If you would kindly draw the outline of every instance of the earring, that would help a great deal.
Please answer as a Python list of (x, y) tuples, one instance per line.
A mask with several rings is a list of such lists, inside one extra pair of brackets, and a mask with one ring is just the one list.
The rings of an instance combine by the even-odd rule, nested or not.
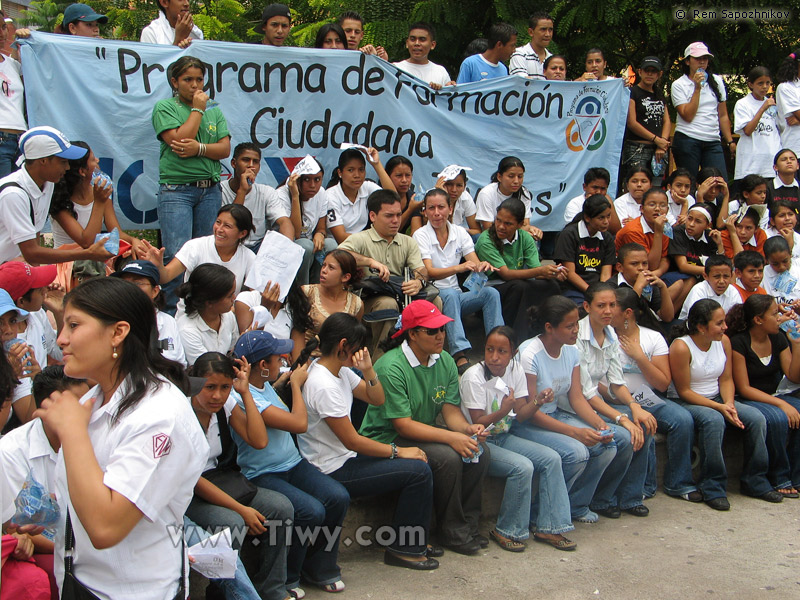
[(270, 372), (269, 369), (262, 369), (261, 372), (261, 376), (266, 379), (270, 378), (269, 377)]
[(624, 328), (626, 331), (629, 327), (629, 321), (626, 319), (624, 323)]
[(119, 355), (118, 354), (116, 350), (116, 347), (113, 347), (112, 357), (113, 359), (117, 359)]

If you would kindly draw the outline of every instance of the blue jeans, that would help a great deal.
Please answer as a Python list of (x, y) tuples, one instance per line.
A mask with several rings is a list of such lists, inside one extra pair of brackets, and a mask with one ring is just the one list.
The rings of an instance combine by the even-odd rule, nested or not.
[(352, 497), (373, 496), (399, 490), (399, 494), (392, 525), (395, 539), (386, 546), (394, 553), (418, 557), (425, 556), (433, 502), (433, 479), (431, 470), (426, 462), (414, 459), (387, 459), (359, 455), (349, 459), (338, 469), (329, 475), (344, 486)]
[[(226, 598), (232, 600), (261, 600), (245, 570), (241, 558), (237, 558), (237, 568), (233, 579), (223, 579), (209, 580), (216, 584), (223, 592)], [(212, 535), (192, 522), (189, 518), (184, 516), (184, 530), (185, 542), (187, 546), (191, 546), (210, 537)]]
[[(297, 285), (307, 285), (313, 278), (318, 281), (319, 273), (318, 275), (319, 267), (315, 265), (314, 260), (315, 253), (313, 249), (314, 245), (313, 240), (305, 238), (299, 238), (295, 240), (295, 243), (303, 248), (304, 252), (303, 260), (296, 276)], [(332, 238), (325, 237), (323, 253), (326, 254), (338, 247), (336, 241)], [(312, 271), (316, 271), (316, 276), (312, 278)]]
[[(621, 509), (628, 509), (642, 504), (650, 449), (653, 443), (653, 437), (645, 432), (643, 445), (639, 450), (634, 452), (631, 443), (631, 436), (627, 429), (620, 427), (615, 427), (615, 440), (617, 444), (617, 460), (625, 450), (623, 450), (626, 444), (630, 448), (631, 458), (629, 464), (610, 502), (610, 506), (617, 506)], [(631, 410), (627, 406), (614, 404), (613, 407), (630, 418), (632, 418)], [(604, 479), (611, 476), (613, 471), (610, 467), (604, 475)], [(613, 420), (603, 417), (606, 422), (612, 424)], [(597, 494), (592, 506), (597, 503)], [(624, 444), (620, 443), (620, 438), (624, 438)], [(606, 506), (599, 506), (600, 509)]]
[[(681, 400), (675, 400), (692, 414), (695, 425), (701, 461), (701, 480), (698, 486), (705, 500), (726, 496), (727, 472), (722, 451), (722, 442), (726, 424), (726, 420), (720, 412), (714, 408), (687, 403)], [(769, 460), (765, 442), (766, 434), (766, 419), (757, 409), (737, 401), (735, 405), (739, 418), (745, 426), (744, 461), (741, 477), (741, 488), (743, 493), (758, 496), (770, 491), (772, 487), (766, 477)], [(714, 401), (721, 402), (718, 396)]]
[[(159, 187), (157, 207), (162, 240), (165, 250), (164, 263), (168, 263), (188, 240), (212, 234), (214, 221), (221, 205), (221, 193), (219, 184), (209, 188), (201, 188), (185, 184), (179, 185), (161, 184)], [(176, 289), (182, 278), (178, 277), (162, 286), (165, 296), (167, 311), (173, 314), (177, 303)]]
[(723, 178), (727, 180), (727, 169), (722, 145), (719, 140), (711, 142), (694, 139), (681, 132), (676, 132), (673, 137), (672, 150), (675, 163), (677, 168), (687, 168), (694, 178), (701, 167), (714, 167), (720, 170)]
[[(341, 526), (348, 508), (350, 496), (343, 485), (321, 472), (303, 458), (296, 466), (286, 472), (261, 474), (251, 480), (258, 486), (277, 491), (289, 498), (294, 508), (294, 535), (288, 550), (286, 587), (290, 589), (299, 585), (301, 571), (306, 579), (315, 584), (322, 585), (333, 583), (341, 579), (341, 572), (337, 562)], [(313, 531), (318, 534), (311, 544), (297, 538), (298, 531)]]
[(19, 156), (19, 134), (0, 132), (0, 178), (4, 177), (9, 174), (16, 171), (19, 167), (17, 166), (16, 161)]
[[(667, 462), (664, 475), (664, 490), (668, 495), (677, 496), (698, 490), (692, 479), (691, 456), (694, 439), (694, 422), (690, 413), (684, 408), (672, 401), (665, 399), (665, 403), (648, 410), (658, 421), (658, 431), (666, 434), (667, 452)], [(644, 488), (645, 495), (650, 496), (655, 495), (657, 488), (657, 467), (655, 442), (649, 448), (648, 468)]]
[[(286, 596), (286, 564), (287, 550), (285, 532), (282, 528), (268, 527), (267, 531), (253, 541), (258, 557), (258, 571), (252, 575), (252, 584), (262, 599), (271, 600), (284, 600)], [(232, 546), (236, 549), (241, 548), (247, 526), (241, 516), (232, 510), (209, 503), (195, 496), (186, 511), (186, 517), (201, 526), (214, 532), (226, 527), (230, 527)], [(292, 516), (292, 505), (286, 497), (273, 491), (259, 487), (257, 494), (249, 504), (270, 521), (286, 523)]]
[[(489, 438), (491, 446), (491, 459), (488, 475), (506, 479), (504, 494), (496, 527), (497, 532), (505, 537), (519, 541), (529, 537), (529, 530), (535, 527), (538, 532), (549, 534), (559, 534), (572, 530), (569, 499), (560, 455), (551, 448), (509, 433), (503, 433)], [(533, 501), (534, 493), (538, 487), (537, 501)]]
[[(795, 481), (800, 486), (800, 435), (796, 435), (798, 430), (789, 428), (788, 418), (781, 408), (773, 405), (757, 401), (741, 400), (743, 404), (757, 409), (765, 418), (767, 427), (766, 438), (766, 445), (769, 457), (769, 469), (767, 473), (767, 477), (771, 485), (776, 489), (783, 489), (795, 487)], [(800, 410), (800, 399), (790, 395), (784, 395), (779, 398), (792, 405), (795, 409)]]
[(482, 310), (483, 314), (484, 329), (486, 334), (495, 327), (504, 324), (501, 307), (500, 295), (497, 290), (489, 286), (484, 286), (480, 291), (476, 292), (450, 288), (440, 289), (439, 294), (443, 307), (442, 313), (454, 320), (445, 325), (445, 330), (449, 353), (452, 355), (472, 348), (463, 329), (461, 317)]
[[(512, 434), (549, 447), (556, 451), (561, 457), (564, 478), (569, 495), (572, 519), (584, 517), (589, 511), (589, 507), (603, 473), (613, 461), (617, 453), (617, 448), (614, 440), (588, 447), (577, 440), (566, 435), (545, 429), (529, 423), (520, 423), (515, 421), (512, 427)], [(548, 416), (574, 427), (583, 428), (591, 428), (576, 416), (560, 409), (556, 410)]]

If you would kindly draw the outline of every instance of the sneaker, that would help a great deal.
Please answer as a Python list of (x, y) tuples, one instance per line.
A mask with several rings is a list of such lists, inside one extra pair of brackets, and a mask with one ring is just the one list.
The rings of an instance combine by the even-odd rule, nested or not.
[(594, 511), (588, 510), (585, 514), (579, 517), (573, 517), (573, 521), (581, 523), (586, 523), (591, 524), (599, 522), (599, 517)]
[(300, 587), (296, 587), (289, 590), (289, 593), (292, 598), (298, 600), (305, 598), (306, 594), (304, 590)]

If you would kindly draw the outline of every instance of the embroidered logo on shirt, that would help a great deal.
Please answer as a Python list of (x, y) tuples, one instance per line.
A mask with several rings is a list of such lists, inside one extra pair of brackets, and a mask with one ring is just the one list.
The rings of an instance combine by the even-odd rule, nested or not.
[(165, 434), (157, 434), (153, 436), (153, 453), (155, 460), (170, 453), (172, 444), (170, 438)]

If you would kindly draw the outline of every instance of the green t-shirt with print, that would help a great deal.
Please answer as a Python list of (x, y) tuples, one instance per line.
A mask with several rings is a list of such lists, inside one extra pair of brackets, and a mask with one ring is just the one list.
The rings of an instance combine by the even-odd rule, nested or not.
[(458, 374), (454, 359), (444, 350), (434, 365), (411, 367), (400, 346), (391, 350), (378, 359), (374, 367), (382, 384), (385, 396), (385, 403), (380, 406), (369, 405), (359, 431), (363, 435), (383, 443), (391, 443), (398, 435), (392, 424), (392, 419), (409, 417), (418, 422), (433, 426), (441, 410), (444, 403), (460, 405)]
[[(475, 251), (480, 260), (488, 262), (494, 267), (498, 268), (505, 266), (512, 270), (517, 270), (541, 267), (537, 245), (532, 236), (526, 231), (519, 229), (515, 240), (510, 244), (504, 244), (502, 254), (497, 248), (489, 235), (488, 230), (482, 232), (475, 244)], [(498, 279), (499, 275), (495, 271), (490, 275), (490, 279)]]
[[(157, 101), (152, 114), (152, 123), (160, 142), (159, 183), (177, 185), (208, 179), (219, 181), (221, 170), (220, 161), (204, 157), (195, 157), (181, 158), (159, 137), (162, 132), (181, 127), (186, 121), (191, 113), (191, 107), (174, 97)], [(208, 144), (215, 143), (230, 135), (225, 117), (218, 106), (205, 110), (196, 138), (201, 143)]]

